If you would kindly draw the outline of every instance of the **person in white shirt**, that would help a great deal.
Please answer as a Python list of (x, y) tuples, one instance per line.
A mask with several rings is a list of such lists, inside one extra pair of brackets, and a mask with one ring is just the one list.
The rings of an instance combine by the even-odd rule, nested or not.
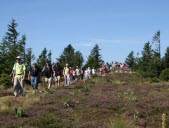
[(90, 80), (91, 78), (91, 74), (92, 72), (90, 67), (88, 67), (88, 76)]
[(84, 82), (89, 79), (89, 75), (88, 68), (86, 68), (86, 70), (84, 72), (84, 78), (85, 76)]
[(78, 66), (77, 66), (75, 71), (76, 73), (77, 80), (80, 80), (80, 74), (81, 76), (80, 71), (80, 70)]
[(96, 72), (95, 68), (93, 67), (92, 71), (92, 75), (94, 75)]

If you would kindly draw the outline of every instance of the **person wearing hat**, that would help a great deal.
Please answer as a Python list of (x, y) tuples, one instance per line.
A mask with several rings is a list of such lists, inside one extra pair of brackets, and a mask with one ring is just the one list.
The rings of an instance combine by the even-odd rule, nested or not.
[(19, 56), (17, 56), (17, 62), (15, 63), (13, 67), (14, 75), (14, 95), (16, 98), (19, 94), (23, 95), (23, 86), (26, 72), (26, 68), (24, 64), (21, 64), (21, 57)]
[(35, 62), (30, 69), (28, 76), (28, 80), (32, 81), (31, 82), (31, 84), (33, 88), (34, 91), (35, 89), (35, 93), (38, 88), (38, 82), (40, 79), (40, 71), (37, 65), (36, 64)]

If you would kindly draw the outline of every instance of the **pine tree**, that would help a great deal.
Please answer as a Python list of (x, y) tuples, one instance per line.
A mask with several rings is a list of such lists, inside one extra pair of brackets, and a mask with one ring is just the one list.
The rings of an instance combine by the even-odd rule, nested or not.
[(152, 59), (153, 55), (152, 51), (153, 52), (152, 48), (151, 47), (150, 42), (146, 42), (148, 43), (145, 43), (142, 53), (142, 58), (141, 56), (138, 66), (139, 64), (139, 73), (144, 77), (150, 77), (151, 75), (150, 66), (150, 62)]
[(32, 52), (32, 48), (28, 48), (26, 49), (25, 58), (25, 64), (27, 68), (26, 67), (27, 71), (29, 71), (33, 60), (35, 60), (35, 56)]
[(8, 44), (12, 46), (17, 44), (17, 38), (19, 35), (19, 34), (16, 29), (16, 28), (18, 25), (15, 21), (13, 18), (10, 25), (8, 25), (8, 32), (6, 32), (5, 40), (6, 40)]
[(160, 73), (162, 69), (161, 64), (162, 66), (161, 61), (161, 49), (160, 34), (160, 30), (156, 32), (153, 38), (153, 39), (152, 43), (155, 44), (155, 50), (153, 50), (154, 54), (152, 60), (151, 59), (150, 69), (152, 73), (152, 77), (159, 77)]
[(21, 41), (20, 39), (17, 45), (18, 47), (17, 51), (18, 49), (18, 53), (21, 57), (22, 58), (24, 59), (22, 60), (25, 65), (25, 51), (26, 39), (26, 35), (23, 35), (21, 39)]
[(131, 51), (127, 57), (125, 61), (125, 62), (128, 66), (129, 68), (133, 69), (135, 64), (136, 64), (136, 60), (134, 56), (134, 51)]
[(74, 54), (74, 56), (73, 67), (78, 66), (80, 66), (81, 67), (84, 61), (82, 54), (80, 51), (76, 51)]
[(66, 63), (70, 64), (68, 65), (72, 67), (74, 66), (74, 55), (75, 51), (74, 53), (75, 50), (70, 43), (67, 47), (65, 47), (62, 53), (59, 58), (56, 59), (59, 61), (61, 67), (64, 67)]
[(47, 59), (47, 50), (48, 49), (44, 48), (39, 56), (36, 61), (36, 62), (38, 65), (41, 70), (46, 63)]
[(8, 32), (7, 30), (6, 34), (2, 40), (1, 44), (0, 45), (1, 56), (2, 61), (1, 66), (2, 71), (0, 72), (5, 73), (10, 73), (13, 66), (16, 60), (16, 56), (20, 55), (19, 54), (18, 49), (18, 45), (17, 38), (19, 34), (16, 29), (16, 27), (19, 25), (15, 22), (16, 21), (12, 19), (12, 21), (10, 25), (8, 25)]
[(99, 68), (104, 61), (102, 59), (101, 55), (99, 51), (101, 50), (98, 45), (99, 44), (96, 44), (93, 49), (92, 49), (90, 54), (86, 63), (86, 67), (92, 67)]
[(164, 68), (169, 68), (169, 47), (167, 47), (165, 54), (163, 58), (164, 64)]
[(159, 57), (160, 59), (161, 57), (161, 48), (160, 35), (160, 30), (158, 30), (155, 34), (153, 38), (153, 39), (152, 43), (155, 44), (155, 51), (154, 52), (155, 56)]

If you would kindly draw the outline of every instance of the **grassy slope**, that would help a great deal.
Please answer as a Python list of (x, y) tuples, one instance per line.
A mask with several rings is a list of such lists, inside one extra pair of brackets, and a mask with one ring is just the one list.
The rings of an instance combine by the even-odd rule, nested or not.
[[(21, 126), (24, 128), (30, 127), (45, 128), (54, 128), (58, 127), (71, 128), (107, 128), (111, 126), (111, 122), (120, 118), (135, 125), (134, 127), (145, 128), (157, 128), (161, 127), (161, 116), (163, 112), (168, 113), (169, 109), (169, 84), (165, 83), (153, 83), (147, 82), (140, 78), (134, 74), (108, 74), (108, 77), (96, 77), (92, 80), (85, 83), (75, 83), (68, 87), (60, 87), (48, 93), (45, 91), (36, 95), (30, 93), (30, 87), (26, 87), (27, 95), (16, 99), (11, 96), (12, 95), (11, 90), (5, 92), (1, 90), (0, 105), (0, 127), (17, 127)], [(15, 110), (14, 112), (15, 107), (22, 107), (25, 111), (25, 117), (16, 117)], [(41, 84), (40, 90), (42, 90), (42, 86)], [(6, 96), (2, 96), (2, 94), (6, 94)], [(87, 89), (83, 87), (86, 85)]]

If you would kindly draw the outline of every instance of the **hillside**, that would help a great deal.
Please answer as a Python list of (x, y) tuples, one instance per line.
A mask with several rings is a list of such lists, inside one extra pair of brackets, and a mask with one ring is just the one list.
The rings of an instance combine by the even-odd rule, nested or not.
[[(114, 126), (118, 123), (125, 124), (127, 128), (161, 128), (161, 117), (162, 113), (169, 113), (169, 83), (152, 83), (141, 78), (135, 74), (120, 74), (109, 74), (106, 76), (93, 76), (92, 80), (85, 82), (87, 83), (79, 82), (75, 82), (71, 85), (66, 87), (62, 86), (55, 89), (53, 87), (50, 91), (44, 89), (42, 82), (40, 85), (39, 92), (35, 95), (32, 91), (30, 86), (26, 84), (26, 95), (22, 97), (13, 98), (12, 90), (0, 90), (0, 128), (7, 128), (9, 127), (14, 128), (117, 128)], [(21, 108), (25, 111), (22, 117), (17, 117), (15, 112), (15, 108)]]

